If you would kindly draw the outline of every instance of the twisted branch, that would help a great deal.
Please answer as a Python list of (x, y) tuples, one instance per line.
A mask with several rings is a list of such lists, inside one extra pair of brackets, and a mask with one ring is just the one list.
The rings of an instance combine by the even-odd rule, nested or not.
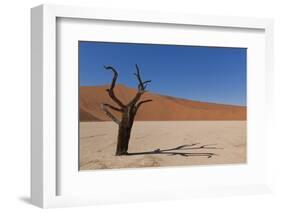
[(151, 82), (151, 80), (142, 81), (140, 74), (140, 70), (137, 64), (135, 65), (136, 67), (137, 72), (133, 74), (137, 77), (137, 79), (139, 84), (138, 85), (138, 91), (135, 96), (128, 105), (135, 105), (137, 102), (145, 92), (147, 92), (146, 90), (147, 84)]
[(153, 100), (151, 99), (147, 99), (149, 100), (145, 100), (138, 102), (135, 108), (135, 112), (137, 112), (137, 111), (141, 105), (145, 103), (150, 102)]
[(121, 109), (120, 109), (116, 107), (109, 104), (103, 103), (103, 105), (112, 109), (119, 112), (123, 112), (125, 110)]
[(118, 75), (117, 71), (112, 67), (110, 66), (104, 66), (105, 69), (110, 70), (113, 72), (113, 77), (112, 82), (110, 88), (105, 91), (107, 91), (109, 95), (115, 103), (116, 103), (122, 108), (123, 108), (126, 106), (115, 96), (114, 89)]

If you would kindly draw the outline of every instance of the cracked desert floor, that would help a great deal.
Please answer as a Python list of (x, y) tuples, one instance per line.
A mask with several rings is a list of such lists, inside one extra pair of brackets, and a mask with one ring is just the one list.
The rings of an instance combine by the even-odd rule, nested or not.
[[(125, 168), (155, 167), (168, 166), (176, 166), (222, 164), (237, 164), (246, 163), (246, 121), (135, 121), (131, 135), (128, 153), (150, 152), (158, 149), (162, 150), (169, 149), (184, 145), (194, 145), (189, 147), (194, 149), (179, 150), (176, 152), (191, 153), (214, 153), (211, 158), (204, 156), (195, 156), (192, 154), (188, 157), (179, 155), (163, 154), (140, 154), (124, 156), (114, 156), (115, 153), (118, 127), (115, 123), (108, 121), (103, 122), (80, 122), (80, 170), (110, 169)], [(206, 148), (196, 149), (201, 146), (205, 146)]]

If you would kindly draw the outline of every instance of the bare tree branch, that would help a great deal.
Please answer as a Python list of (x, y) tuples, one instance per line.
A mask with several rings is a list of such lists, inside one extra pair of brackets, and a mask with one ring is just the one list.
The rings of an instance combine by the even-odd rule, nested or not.
[(137, 111), (141, 105), (145, 103), (150, 102), (153, 100), (151, 99), (146, 99), (148, 100), (144, 100), (137, 103), (135, 112), (137, 112)]
[(101, 104), (101, 109), (105, 112), (107, 116), (113, 120), (113, 121), (119, 125), (120, 123), (120, 121), (109, 111), (108, 111), (107, 107), (109, 106), (106, 104)]
[(137, 72), (133, 74), (136, 76), (139, 83), (138, 87), (140, 91), (141, 90), (144, 90), (144, 86), (140, 76), (140, 71), (138, 66), (136, 63), (135, 67), (136, 65)]
[(144, 88), (145, 90), (147, 86), (147, 84), (151, 82), (151, 80), (148, 80), (143, 82)]
[(118, 104), (121, 108), (123, 108), (126, 106), (115, 96), (114, 89), (118, 75), (117, 71), (112, 67), (110, 66), (104, 66), (105, 69), (110, 70), (113, 72), (113, 77), (112, 82), (110, 88), (106, 90), (111, 98), (112, 98), (112, 100)]
[(123, 110), (109, 104), (104, 103), (103, 105), (112, 109), (119, 112), (122, 112)]
[(137, 72), (133, 74), (136, 76), (139, 83), (138, 87), (139, 91), (143, 91), (145, 90), (147, 85), (145, 85), (151, 82), (151, 80), (142, 81), (140, 74), (140, 70), (137, 64), (135, 65), (136, 67)]
[(146, 90), (145, 90), (147, 85), (146, 84), (151, 82), (150, 80), (144, 81), (142, 81), (140, 74), (140, 70), (137, 64), (135, 64), (137, 72), (133, 74), (137, 77), (137, 79), (139, 84), (138, 85), (138, 91), (135, 96), (128, 105), (132, 105), (136, 104), (138, 100), (139, 100), (142, 95), (142, 94), (146, 92)]

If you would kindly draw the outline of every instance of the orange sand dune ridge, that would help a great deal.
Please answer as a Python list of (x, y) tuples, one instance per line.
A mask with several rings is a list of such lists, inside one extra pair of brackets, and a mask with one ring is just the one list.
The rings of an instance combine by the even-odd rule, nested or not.
[[(161, 95), (148, 92), (142, 96), (141, 100), (147, 99), (151, 99), (154, 101), (143, 104), (140, 108), (134, 120), (141, 121), (173, 121), (196, 120), (246, 120), (246, 107), (203, 102), (196, 101)], [(101, 109), (101, 103), (108, 103), (116, 106), (116, 104), (111, 100), (106, 91), (106, 89), (110, 86), (107, 85), (103, 86), (80, 86), (80, 121), (108, 121), (110, 120)], [(127, 87), (122, 85), (116, 85), (115, 90), (116, 96), (124, 103), (128, 103), (136, 94), (136, 89)], [(120, 113), (112, 111), (112, 112), (116, 117), (120, 118)]]

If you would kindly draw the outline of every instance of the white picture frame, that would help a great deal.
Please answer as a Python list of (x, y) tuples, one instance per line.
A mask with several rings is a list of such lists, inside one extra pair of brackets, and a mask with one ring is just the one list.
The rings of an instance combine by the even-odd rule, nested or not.
[[(269, 153), (264, 154), (261, 159), (263, 166), (246, 175), (261, 175), (263, 178), (258, 178), (251, 184), (247, 181), (239, 181), (234, 178), (225, 184), (203, 185), (198, 182), (193, 183), (193, 187), (187, 186), (180, 187), (170, 185), (164, 190), (158, 189), (164, 183), (160, 183), (155, 187), (150, 185), (151, 193), (145, 197), (143, 192), (150, 189), (141, 184), (143, 191), (129, 189), (122, 192), (123, 196), (118, 193), (109, 190), (95, 195), (83, 194), (83, 190), (78, 194), (61, 194), (59, 188), (62, 180), (60, 176), (63, 164), (59, 163), (61, 147), (57, 145), (58, 135), (57, 125), (58, 115), (58, 90), (60, 82), (57, 78), (58, 63), (57, 59), (58, 41), (58, 19), (100, 20), (136, 23), (152, 23), (156, 25), (179, 26), (198, 26), (202, 27), (226, 29), (231, 32), (233, 30), (257, 30), (263, 32), (264, 50), (264, 61), (261, 76), (265, 74), (266, 78), (259, 78), (264, 85), (261, 93), (266, 96), (261, 100), (263, 105), (270, 113), (273, 103), (272, 97), (273, 85), (273, 21), (269, 19), (246, 18), (236, 17), (223, 17), (196, 15), (156, 13), (141, 11), (130, 11), (64, 6), (42, 5), (31, 9), (31, 27), (32, 81), (32, 115), (31, 122), (32, 126), (31, 143), (31, 199), (32, 203), (43, 208), (64, 206), (87, 205), (102, 203), (107, 203), (150, 200), (160, 200), (204, 196), (262, 193), (269, 192), (271, 187), (270, 179), (271, 175), (270, 170), (271, 166), (268, 161)], [(269, 112), (264, 118), (263, 123), (259, 126), (253, 126), (253, 129), (261, 134), (262, 146), (270, 147), (270, 137), (268, 133), (272, 126), (272, 116)], [(225, 170), (224, 173), (246, 172), (247, 168), (243, 165), (238, 168), (226, 166), (220, 167), (209, 167), (202, 173), (202, 168), (198, 171), (198, 175), (214, 171)], [(137, 171), (137, 176), (149, 176), (159, 178), (172, 168), (161, 168), (156, 170), (144, 169)], [(100, 174), (104, 181), (122, 176), (127, 178), (136, 171), (131, 170), (122, 172), (112, 171)], [(185, 167), (172, 170), (178, 175), (184, 174)], [(78, 183), (69, 183), (69, 190), (80, 191), (73, 186)], [(260, 152), (258, 147), (250, 152)], [(177, 178), (174, 174), (168, 178)], [(90, 178), (97, 177), (91, 174)], [(102, 189), (96, 188), (99, 193)], [(85, 180), (90, 181), (88, 176)]]

